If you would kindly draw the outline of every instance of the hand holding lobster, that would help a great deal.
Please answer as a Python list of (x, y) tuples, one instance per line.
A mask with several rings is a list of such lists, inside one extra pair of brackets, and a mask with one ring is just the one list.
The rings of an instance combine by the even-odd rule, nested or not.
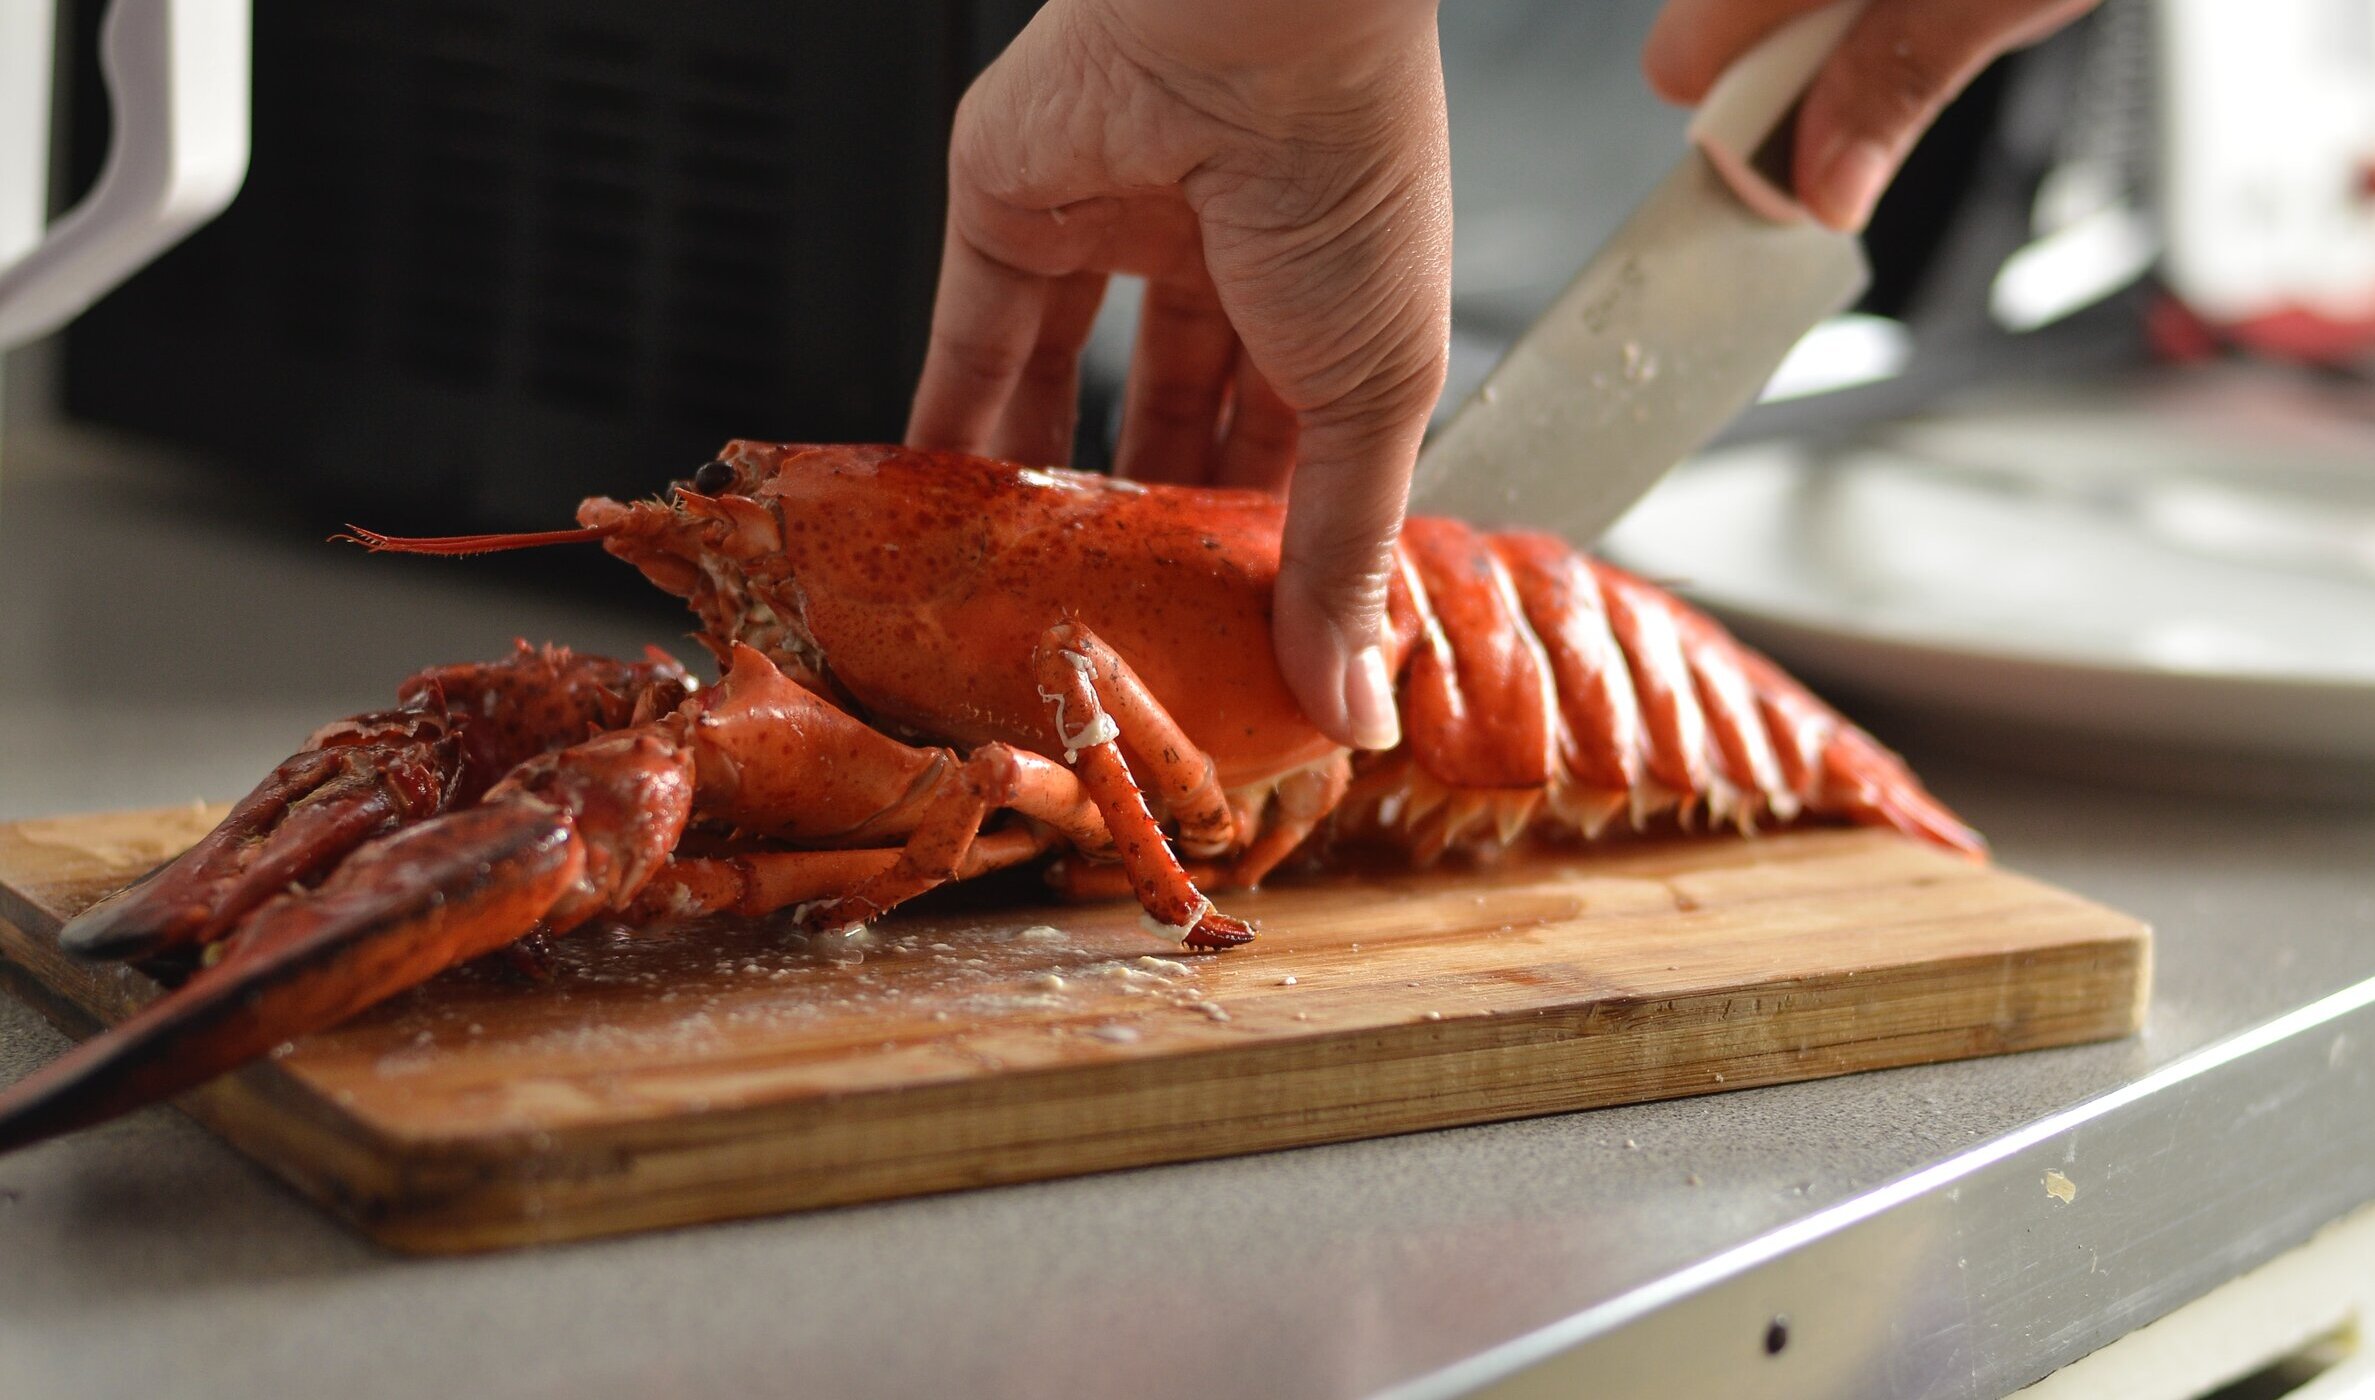
[(975, 84), (958, 111), (950, 157), (950, 208), (932, 335), (907, 434), (912, 444), (1060, 465), (1070, 460), (1079, 357), (1112, 272), (1147, 278), (1116, 461), (1121, 476), (1152, 482), (1262, 488), (1287, 499), (1275, 626), (1278, 661), (1303, 709), (1325, 734), (1356, 748), (1389, 749), (1399, 737), (1381, 634), (1391, 555), (1420, 438), (1443, 381), (1449, 321), (1450, 204), (1443, 94), (1432, 0), (1331, 0), (1283, 6), (1250, 0), (1054, 0)]

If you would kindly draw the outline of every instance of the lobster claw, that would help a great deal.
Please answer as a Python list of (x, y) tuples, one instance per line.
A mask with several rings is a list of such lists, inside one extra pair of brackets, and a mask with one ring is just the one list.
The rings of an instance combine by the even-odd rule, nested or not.
[(690, 689), (682, 667), (655, 647), (638, 663), (522, 643), (499, 662), (434, 667), (409, 678), (399, 690), (399, 707), (356, 715), (323, 726), (304, 749), (286, 759), (190, 850), (150, 876), (75, 916), (59, 934), (66, 951), (85, 958), (133, 959), (214, 943), (230, 933), (248, 914), (293, 885), (310, 885), (371, 837), (476, 800), (520, 762), (605, 731), (645, 721), (673, 708)]
[(206, 944), (221, 938), (244, 916), (292, 885), (310, 882), (371, 836), (433, 813), (441, 805), (457, 765), (456, 745), (429, 728), (435, 721), (411, 716), (414, 733), (359, 745), (306, 749), (284, 761), (193, 848), (137, 883), (77, 914), (59, 933), (65, 951), (86, 959), (128, 960)]
[(159, 1000), (0, 1093), (0, 1153), (85, 1126), (181, 1092), (307, 1032), (328, 1027), (459, 962), (510, 943), (532, 928), (582, 877), (587, 856), (566, 811), (524, 795), (407, 827), (360, 848), (316, 890), (265, 902), (224, 944), (225, 955)]
[[(674, 727), (657, 723), (603, 733), (567, 749), (526, 760), (487, 793), (486, 801), (401, 828), (353, 848), (318, 887), (273, 895), (236, 920), (217, 960), (140, 1012), (0, 1093), (0, 1152), (85, 1126), (178, 1093), (312, 1031), (324, 1029), (460, 963), (511, 943), (540, 927), (562, 931), (606, 908), (624, 907), (673, 847), (691, 811), (692, 761)], [(154, 876), (133, 894), (159, 887)]]

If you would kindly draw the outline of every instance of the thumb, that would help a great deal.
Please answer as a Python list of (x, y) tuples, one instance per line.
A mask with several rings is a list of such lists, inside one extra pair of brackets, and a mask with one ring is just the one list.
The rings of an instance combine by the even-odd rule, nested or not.
[(1389, 749), (1400, 742), (1400, 726), (1382, 646), (1387, 599), (1409, 482), (1429, 406), (1440, 389), (1441, 365), (1358, 415), (1332, 411), (1303, 416), (1300, 459), (1291, 479), (1273, 618), (1274, 643), (1283, 674), (1309, 719), (1334, 740), (1361, 749)]

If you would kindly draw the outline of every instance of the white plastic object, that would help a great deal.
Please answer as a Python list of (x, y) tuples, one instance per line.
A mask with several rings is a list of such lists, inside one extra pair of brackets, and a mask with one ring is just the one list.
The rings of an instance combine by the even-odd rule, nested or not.
[(6, 266), (38, 243), (46, 212), (54, 0), (0, 0), (0, 269)]
[(1763, 148), (1791, 115), (1818, 73), (1865, 8), (1865, 0), (1839, 0), (1786, 21), (1732, 64), (1719, 77), (1689, 123), (1688, 134), (1745, 204), (1773, 222), (1796, 222), (1809, 216), (1789, 186), (1790, 151), (1784, 147), (1767, 158)]
[(2375, 318), (2375, 0), (2304, 0), (2256, 5), (2220, 0), (2162, 0), (2153, 14), (2161, 64), (2160, 214), (2168, 245), (2163, 274), (2184, 303), (2216, 322), (2235, 322), (2295, 310), (2346, 323)]
[[(249, 158), (250, 0), (114, 0), (103, 22), (101, 61), (114, 115), (111, 146), (95, 187), (30, 249), (9, 260), (9, 246), (0, 242), (0, 351), (59, 329), (112, 287), (224, 209), (244, 179)], [(5, 32), (11, 39), (37, 26), (30, 13), (48, 0), (0, 0), (8, 6)], [(45, 109), (32, 123), (35, 133), (46, 131)]]

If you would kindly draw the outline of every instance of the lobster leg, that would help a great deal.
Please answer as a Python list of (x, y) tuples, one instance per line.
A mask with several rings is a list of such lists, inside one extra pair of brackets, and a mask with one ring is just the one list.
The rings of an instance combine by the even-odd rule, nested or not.
[(1228, 871), (1226, 884), (1238, 888), (1253, 888), (1281, 862), (1294, 852), (1320, 823), (1341, 804), (1352, 783), (1350, 755), (1340, 754), (1326, 762), (1290, 775), (1278, 785), (1275, 806), (1266, 827)]
[(1150, 931), (1197, 948), (1219, 949), (1250, 941), (1253, 932), (1245, 922), (1217, 913), (1173, 853), (1116, 741), (1125, 739), (1156, 773), (1159, 792), (1179, 794), (1180, 806), (1171, 809), (1188, 850), (1225, 850), (1235, 843), (1235, 822), (1209, 756), (1193, 746), (1133, 673), (1082, 624), (1066, 622), (1047, 629), (1033, 659), (1040, 693), (1054, 708), (1054, 725), (1066, 755), (1103, 815)]
[[(700, 775), (702, 816), (758, 837), (813, 849), (656, 863), (648, 886), (640, 873), (622, 887), (644, 913), (689, 915), (730, 909), (755, 915), (792, 904), (811, 904), (810, 921), (844, 923), (866, 920), (935, 885), (1025, 858), (1053, 842), (1033, 829), (1017, 839), (1001, 836), (977, 859), (981, 824), (994, 810), (1011, 809), (1041, 824), (1078, 849), (1098, 853), (1113, 846), (1102, 813), (1076, 775), (1044, 757), (1003, 744), (988, 744), (961, 760), (949, 749), (912, 747), (880, 732), (814, 694), (751, 647), (727, 647), (727, 673), (717, 686), (690, 699), (667, 724), (650, 727), (681, 745), (682, 760)], [(626, 803), (618, 816), (623, 822), (636, 808)]]
[(1045, 760), (1003, 744), (990, 744), (975, 752), (956, 772), (947, 772), (894, 865), (809, 913), (819, 927), (868, 922), (908, 899), (951, 880), (965, 878), (967, 860), (986, 817), (998, 808), (1011, 808), (1051, 824), (1084, 849), (1095, 850), (1111, 844), (1102, 819), (1073, 776)]
[(681, 915), (728, 910), (753, 916), (795, 904), (813, 904), (804, 917), (821, 927), (865, 922), (930, 889), (1019, 862), (1048, 848), (1054, 840), (1028, 831), (981, 834), (980, 825), (994, 811), (1010, 808), (1051, 828), (1077, 849), (1095, 852), (1112, 846), (1101, 815), (1076, 777), (1042, 757), (995, 742), (977, 750), (960, 764), (945, 764), (928, 779), (930, 790), (903, 847), (760, 853), (709, 860), (678, 859), (654, 881), (637, 907)]
[[(1153, 793), (1176, 826), (1181, 850), (1192, 856), (1210, 856), (1237, 849), (1243, 842), (1212, 759), (1191, 741), (1126, 661), (1104, 644), (1085, 624), (1065, 621), (1043, 634), (1035, 661), (1042, 697), (1058, 704), (1057, 728), (1062, 731), (1064, 705), (1081, 703), (1069, 688), (1075, 678), (1092, 692), (1085, 715), (1093, 711), (1108, 716), (1133, 754), (1146, 766), (1153, 780)], [(1057, 660), (1078, 675), (1070, 678), (1049, 668)], [(1081, 734), (1099, 727), (1093, 719), (1084, 719)], [(1064, 738), (1070, 762), (1070, 738)]]
[[(1182, 867), (1191, 880), (1217, 888), (1254, 889), (1282, 861), (1291, 855), (1344, 800), (1352, 784), (1350, 756), (1341, 755), (1288, 776), (1278, 784), (1275, 805), (1260, 833), (1234, 862), (1188, 861)], [(1119, 866), (1064, 860), (1049, 869), (1050, 878), (1067, 898), (1083, 900), (1120, 897), (1132, 892), (1127, 872)]]
[[(1193, 861), (1182, 863), (1185, 874), (1200, 885), (1224, 889), (1253, 889), (1301, 845), (1322, 822), (1343, 805), (1353, 786), (1350, 756), (1341, 754), (1281, 779), (1276, 791), (1276, 801), (1257, 837), (1233, 862)], [(1049, 878), (1065, 898), (1079, 900), (1111, 899), (1132, 893), (1128, 873), (1119, 867), (1063, 860), (1050, 867)]]
[[(629, 917), (690, 917), (703, 914), (729, 913), (752, 917), (819, 901), (839, 902), (894, 873), (906, 856), (902, 848), (885, 847), (850, 850), (752, 852), (734, 856), (673, 859), (652, 881), (629, 911)], [(982, 834), (972, 841), (947, 878), (961, 882), (1030, 860), (1047, 850), (1054, 839), (1021, 826)], [(835, 926), (830, 920), (817, 919), (819, 926)]]

